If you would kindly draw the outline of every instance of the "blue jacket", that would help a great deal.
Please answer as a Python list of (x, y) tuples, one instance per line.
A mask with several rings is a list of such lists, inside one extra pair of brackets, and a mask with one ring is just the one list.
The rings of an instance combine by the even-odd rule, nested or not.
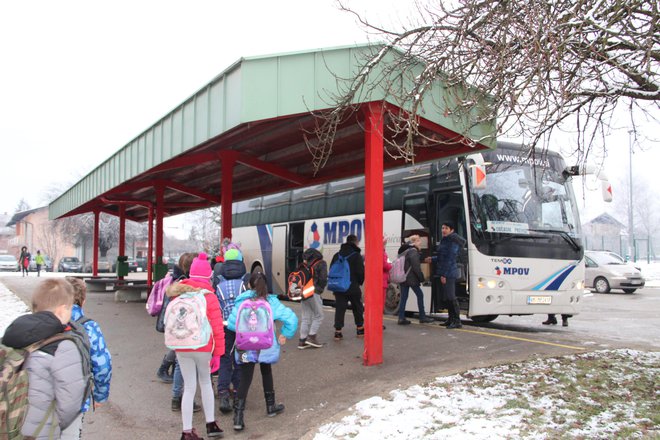
[(436, 255), (433, 256), (433, 259), (436, 264), (436, 276), (443, 276), (446, 278), (457, 279), (460, 274), (457, 264), (457, 258), (460, 251), (465, 244), (465, 240), (454, 232), (442, 238), (436, 250)]
[[(288, 339), (292, 339), (295, 335), (298, 325), (298, 319), (295, 313), (289, 308), (283, 305), (275, 294), (269, 294), (267, 298), (273, 314), (273, 320), (282, 322), (281, 334)], [(235, 350), (235, 358), (238, 364), (253, 362), (258, 363), (267, 363), (272, 364), (278, 362), (280, 355), (280, 346), (277, 340), (277, 334), (275, 326), (274, 329), (274, 342), (272, 346), (266, 350), (254, 351), (243, 351)], [(237, 312), (242, 302), (249, 298), (255, 297), (256, 293), (252, 290), (248, 290), (237, 297), (236, 301), (228, 320), (227, 328), (232, 331), (236, 331)]]
[[(112, 375), (112, 365), (111, 356), (106, 344), (102, 331), (98, 323), (92, 320), (90, 320), (82, 324), (86, 331), (90, 342), (90, 349), (92, 373), (94, 383), (93, 392), (94, 401), (98, 403), (102, 403), (108, 400), (110, 389), (110, 383)], [(81, 306), (73, 305), (71, 321), (76, 321), (85, 316)], [(90, 406), (89, 398), (83, 405), (82, 412), (86, 412)]]

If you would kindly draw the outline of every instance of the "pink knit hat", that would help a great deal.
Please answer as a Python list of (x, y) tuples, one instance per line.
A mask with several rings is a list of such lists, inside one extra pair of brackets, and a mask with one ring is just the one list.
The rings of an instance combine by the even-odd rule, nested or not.
[(201, 252), (203, 253), (199, 253), (198, 257), (194, 258), (190, 268), (190, 278), (198, 278), (209, 279), (212, 274), (212, 270), (206, 253)]

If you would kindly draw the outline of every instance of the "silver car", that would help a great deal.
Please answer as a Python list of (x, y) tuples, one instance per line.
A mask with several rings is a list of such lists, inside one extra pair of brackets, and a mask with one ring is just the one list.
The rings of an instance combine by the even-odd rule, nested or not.
[(15, 272), (19, 270), (18, 261), (14, 256), (10, 255), (0, 255), (0, 271), (11, 271)]
[(640, 270), (631, 264), (623, 262), (621, 259), (614, 256), (609, 252), (603, 251), (587, 251), (585, 254), (585, 286), (594, 288), (599, 293), (608, 293), (612, 289), (620, 289), (627, 293), (633, 294), (638, 288), (643, 288), (645, 284), (645, 280)]

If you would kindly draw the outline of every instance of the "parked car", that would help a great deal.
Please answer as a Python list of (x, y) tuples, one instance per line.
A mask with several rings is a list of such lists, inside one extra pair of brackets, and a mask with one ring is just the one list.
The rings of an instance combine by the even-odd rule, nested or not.
[(633, 294), (638, 288), (643, 288), (645, 284), (645, 280), (640, 270), (629, 263), (623, 262), (619, 257), (611, 255), (611, 253), (606, 251), (585, 251), (585, 285), (594, 289), (599, 293), (608, 293), (612, 289), (620, 289), (627, 293)]
[[(108, 273), (112, 272), (113, 265), (107, 260), (105, 259), (100, 259), (98, 260), (97, 269), (100, 274), (101, 272)], [(91, 261), (86, 264), (84, 268), (84, 272), (89, 273), (93, 272), (93, 262)]]
[(58, 265), (58, 272), (82, 272), (83, 267), (81, 261), (76, 257), (63, 257), (60, 261)]
[(138, 257), (135, 259), (138, 265), (138, 271), (145, 271), (146, 273), (147, 267), (147, 258), (142, 257)]
[(12, 255), (0, 255), (0, 271), (12, 271), (14, 272), (19, 270), (18, 260)]
[[(41, 269), (44, 271), (52, 272), (53, 270), (53, 264), (49, 256), (43, 255), (44, 259), (44, 264), (43, 264)], [(32, 255), (30, 261), (29, 266), (29, 270), (31, 271), (35, 271), (37, 270), (36, 265), (35, 255)]]
[[(127, 260), (129, 272), (137, 272), (139, 268), (138, 262), (133, 258), (129, 257)], [(116, 267), (117, 263), (115, 259), (112, 265), (112, 272), (116, 272)]]

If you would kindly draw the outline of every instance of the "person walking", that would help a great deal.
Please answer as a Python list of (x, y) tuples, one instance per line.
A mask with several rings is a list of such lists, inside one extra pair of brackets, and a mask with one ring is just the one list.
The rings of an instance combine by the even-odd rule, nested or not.
[(339, 252), (335, 253), (330, 264), (330, 273), (332, 270), (332, 266), (337, 263), (340, 256), (346, 260), (350, 269), (350, 285), (346, 291), (341, 292), (337, 291), (332, 291), (335, 298), (335, 314), (334, 325), (335, 331), (334, 338), (337, 342), (342, 340), (345, 314), (349, 303), (352, 305), (354, 320), (356, 327), (356, 336), (360, 338), (364, 337), (364, 309), (361, 298), (362, 296), (361, 286), (364, 282), (364, 262), (360, 253), (359, 241), (356, 235), (351, 234), (346, 238), (346, 242), (341, 245)]
[[(201, 439), (193, 427), (193, 405), (198, 379), (202, 396), (202, 403), (206, 424), (206, 432), (209, 437), (222, 437), (223, 433), (215, 419), (214, 396), (210, 373), (219, 369), (220, 357), (224, 352), (225, 346), (221, 312), (218, 300), (211, 285), (212, 271), (206, 253), (200, 253), (192, 262), (188, 279), (184, 279), (169, 286), (166, 293), (171, 299), (165, 314), (165, 339), (169, 348), (175, 349), (178, 362), (184, 382), (184, 387), (181, 410), (183, 428), (180, 440), (196, 440)], [(195, 312), (196, 295), (203, 295), (205, 310), (196, 310), (205, 315), (209, 326), (208, 343), (198, 348), (182, 348), (194, 340), (199, 341), (204, 332), (195, 323), (199, 317)]]
[[(548, 314), (548, 317), (546, 321), (542, 322), (543, 325), (555, 325), (558, 323), (555, 314)], [(565, 314), (561, 314), (562, 322), (562, 326), (567, 327), (568, 325), (568, 318), (572, 317), (572, 315)]]
[[(233, 429), (240, 432), (245, 428), (244, 415), (246, 404), (246, 399), (253, 377), (255, 365), (259, 364), (261, 372), (267, 415), (271, 417), (278, 415), (285, 409), (284, 405), (276, 403), (272, 370), (272, 365), (278, 362), (280, 357), (280, 346), (285, 344), (286, 340), (294, 337), (297, 329), (298, 319), (294, 312), (280, 302), (276, 295), (268, 293), (265, 274), (256, 272), (251, 275), (249, 282), (250, 290), (243, 293), (237, 298), (227, 323), (227, 329), (237, 333), (237, 341), (234, 352), (235, 359), (240, 369), (241, 377), (236, 399), (234, 403), (234, 410)], [(239, 348), (238, 340), (241, 336), (240, 331), (237, 327), (237, 321), (240, 317), (239, 312), (243, 303), (247, 301), (257, 303), (266, 301), (271, 312), (272, 345), (268, 348), (257, 350), (243, 350)], [(281, 333), (277, 336), (273, 321), (282, 321)], [(259, 327), (258, 323), (254, 322), (254, 328)]]
[(20, 268), (21, 268), (22, 276), (28, 276), (29, 274), (29, 266), (31, 255), (26, 246), (21, 247), (21, 251), (18, 259)]
[(406, 304), (411, 288), (417, 297), (417, 305), (419, 313), (419, 321), (421, 324), (434, 322), (433, 318), (426, 316), (425, 312), (423, 292), (420, 286), (424, 282), (425, 277), (421, 269), (421, 258), (420, 254), (421, 242), (419, 235), (411, 235), (407, 240), (407, 242), (400, 247), (398, 251), (399, 256), (404, 255), (405, 260), (404, 267), (406, 274), (406, 280), (400, 284), (400, 288), (401, 294), (398, 315), (398, 325), (408, 325), (412, 322), (405, 317)]
[(444, 221), (441, 228), (442, 234), (442, 238), (433, 257), (429, 257), (427, 261), (434, 261), (436, 264), (436, 276), (440, 277), (442, 293), (442, 299), (447, 305), (448, 309), (449, 319), (441, 325), (446, 325), (448, 329), (462, 328), (460, 317), (460, 307), (455, 292), (457, 279), (460, 275), (457, 260), (460, 251), (465, 244), (465, 240), (456, 233), (454, 223), (450, 221)]
[(311, 347), (316, 348), (321, 348), (325, 345), (318, 341), (317, 337), (319, 329), (324, 318), (322, 297), (321, 296), (327, 284), (327, 265), (322, 255), (317, 249), (309, 248), (303, 252), (303, 263), (311, 271), (314, 288), (314, 294), (310, 297), (302, 300), (301, 308), (302, 312), (302, 316), (300, 330), (300, 337), (298, 345), (299, 350)]
[(45, 260), (43, 256), (40, 251), (41, 250), (37, 250), (37, 253), (35, 257), (35, 261), (37, 273), (38, 278), (39, 277), (42, 266), (45, 264)]

